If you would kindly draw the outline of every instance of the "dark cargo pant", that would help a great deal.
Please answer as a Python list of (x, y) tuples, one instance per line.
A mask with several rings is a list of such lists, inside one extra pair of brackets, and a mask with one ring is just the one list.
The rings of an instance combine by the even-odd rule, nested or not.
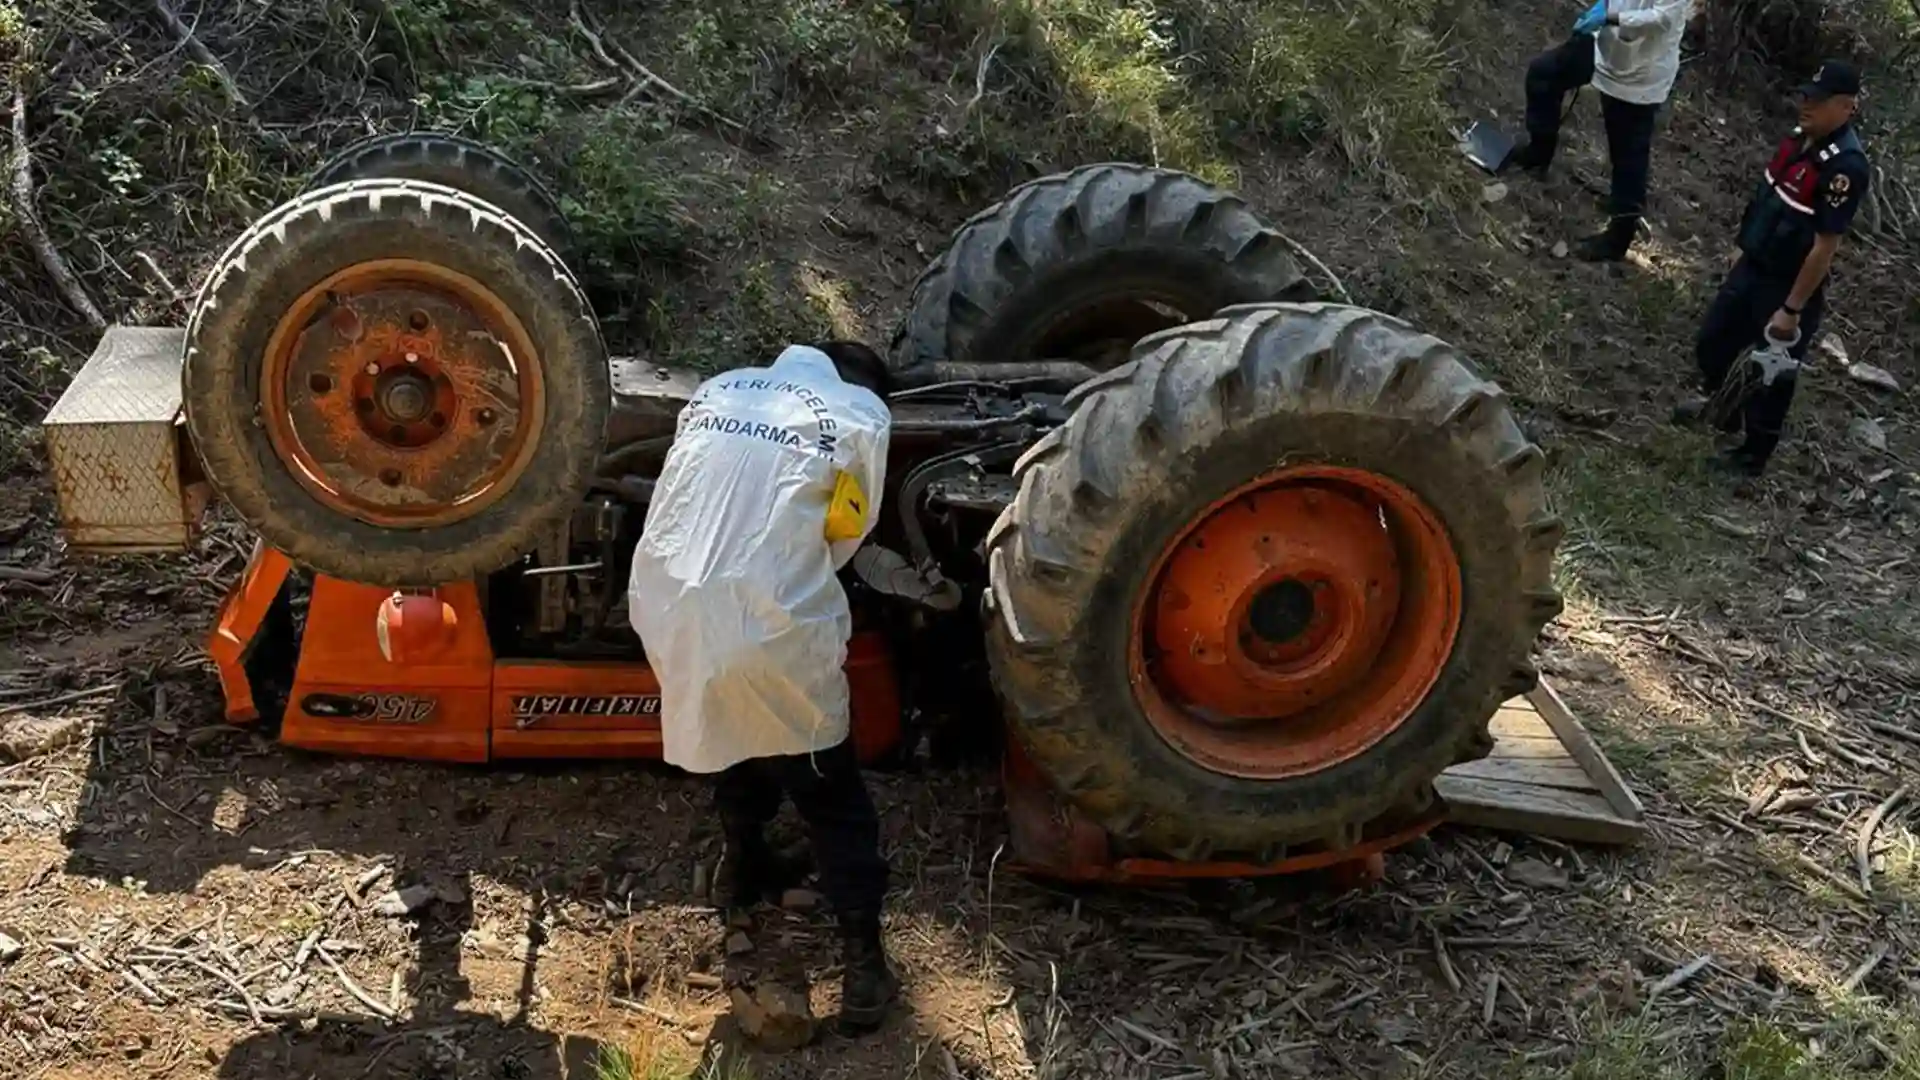
[[(1720, 388), (1736, 361), (1747, 348), (1764, 344), (1765, 326), (1788, 297), (1798, 273), (1765, 272), (1744, 255), (1729, 273), (1707, 311), (1696, 340), (1696, 358), (1704, 392), (1711, 395)], [(1782, 372), (1772, 384), (1750, 397), (1739, 419), (1746, 435), (1743, 451), (1759, 462), (1766, 462), (1778, 444), (1790, 408), (1797, 380), (1794, 372)], [(1826, 289), (1824, 285), (1809, 299), (1800, 317), (1800, 341), (1788, 352), (1803, 363), (1822, 321)]]

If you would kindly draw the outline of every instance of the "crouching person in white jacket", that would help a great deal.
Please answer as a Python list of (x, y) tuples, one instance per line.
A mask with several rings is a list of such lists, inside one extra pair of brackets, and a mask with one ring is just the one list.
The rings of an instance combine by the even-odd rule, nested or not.
[(878, 1027), (898, 989), (882, 945), (880, 918), (889, 872), (879, 848), (878, 819), (851, 746), (849, 689), (843, 668), (852, 625), (848, 599), (836, 576), (873, 528), (884, 481), (890, 422), (887, 368), (872, 350), (852, 342), (788, 347), (769, 367), (738, 369), (705, 381), (682, 412), (632, 562), (629, 615), (660, 682), (664, 758), (681, 769), (715, 776), (715, 800), (726, 838), (722, 891), (731, 915), (800, 882), (808, 869), (777, 857), (762, 832), (789, 796), (807, 825), (823, 889), (840, 923), (845, 951), (841, 1023), (857, 1031)]

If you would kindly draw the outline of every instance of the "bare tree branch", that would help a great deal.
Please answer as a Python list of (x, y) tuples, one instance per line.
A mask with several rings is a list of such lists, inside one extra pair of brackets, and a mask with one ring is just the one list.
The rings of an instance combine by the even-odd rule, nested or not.
[(28, 135), (26, 95), (23, 88), (16, 84), (13, 92), (11, 127), (13, 142), (11, 200), (21, 233), (67, 301), (97, 332), (107, 329), (107, 321), (53, 243), (34, 207), (35, 196), (32, 175), (32, 158)]

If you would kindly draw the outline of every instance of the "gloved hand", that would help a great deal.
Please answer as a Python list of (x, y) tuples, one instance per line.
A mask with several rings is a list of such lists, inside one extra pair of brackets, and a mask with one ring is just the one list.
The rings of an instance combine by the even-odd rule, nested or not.
[(1604, 26), (1607, 17), (1606, 0), (1597, 0), (1575, 23), (1573, 29), (1575, 34), (1596, 34)]

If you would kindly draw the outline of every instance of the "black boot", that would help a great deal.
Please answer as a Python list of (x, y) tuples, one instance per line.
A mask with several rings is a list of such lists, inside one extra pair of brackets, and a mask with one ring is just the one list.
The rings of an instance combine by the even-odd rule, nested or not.
[(1578, 259), (1588, 262), (1616, 262), (1624, 260), (1637, 234), (1639, 218), (1615, 218), (1602, 232), (1580, 239), (1574, 252)]
[(848, 1034), (862, 1034), (878, 1028), (884, 1021), (886, 1014), (898, 991), (898, 982), (888, 965), (878, 916), (869, 916), (843, 920), (843, 968), (840, 1025)]
[(1546, 140), (1530, 137), (1512, 151), (1502, 166), (1500, 172), (1505, 173), (1511, 170), (1518, 170), (1537, 177), (1545, 174), (1555, 154), (1555, 144), (1553, 140)]
[(1740, 445), (1724, 451), (1711, 460), (1710, 464), (1719, 471), (1730, 473), (1736, 476), (1750, 479), (1762, 476), (1766, 468), (1769, 455), (1761, 453), (1746, 445)]

